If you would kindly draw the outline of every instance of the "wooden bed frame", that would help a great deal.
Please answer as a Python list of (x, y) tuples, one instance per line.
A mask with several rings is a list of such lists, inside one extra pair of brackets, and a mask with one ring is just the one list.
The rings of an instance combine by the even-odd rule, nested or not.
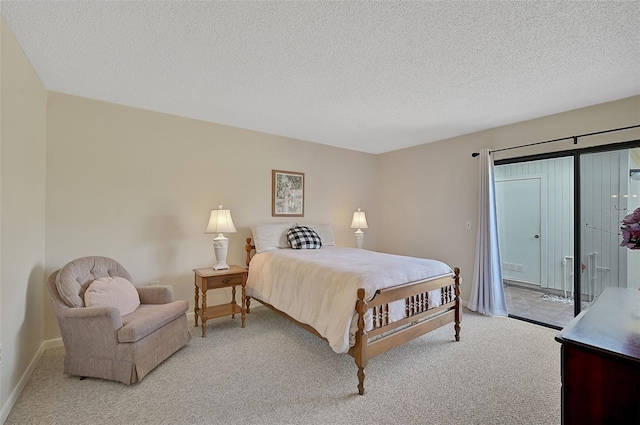
[[(455, 267), (453, 276), (448, 276), (403, 284), (377, 291), (371, 300), (365, 301), (365, 289), (358, 289), (355, 310), (358, 315), (358, 329), (355, 336), (355, 345), (349, 349), (348, 354), (354, 357), (358, 370), (358, 391), (360, 395), (364, 394), (365, 367), (370, 359), (391, 349), (449, 323), (454, 322), (455, 340), (460, 341), (461, 304), (460, 299), (460, 269)], [(390, 323), (388, 319), (389, 303), (405, 299), (405, 318)], [(254, 298), (259, 302), (317, 336), (326, 340), (311, 326), (300, 322), (269, 304), (259, 299)], [(441, 306), (428, 309), (428, 292), (441, 287)], [(251, 239), (247, 237), (245, 246), (246, 254), (246, 264), (248, 269), (255, 248)], [(365, 312), (371, 309), (373, 314), (373, 329), (365, 332)], [(246, 297), (246, 313), (250, 313), (250, 297)]]

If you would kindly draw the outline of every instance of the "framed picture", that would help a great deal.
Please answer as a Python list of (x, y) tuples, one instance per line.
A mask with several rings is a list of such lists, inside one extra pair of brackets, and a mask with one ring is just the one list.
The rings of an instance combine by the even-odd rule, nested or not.
[(272, 170), (272, 217), (304, 217), (304, 173), (276, 170)]

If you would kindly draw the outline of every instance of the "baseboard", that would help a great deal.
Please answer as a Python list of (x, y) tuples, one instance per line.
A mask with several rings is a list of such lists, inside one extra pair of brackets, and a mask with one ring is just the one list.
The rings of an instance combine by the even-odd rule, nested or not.
[(63, 347), (62, 338), (54, 338), (56, 339), (47, 340), (42, 342), (38, 350), (16, 386), (10, 395), (7, 401), (0, 412), (0, 424), (4, 424), (10, 412), (40, 360), (45, 350), (59, 347)]
[(61, 337), (57, 338), (56, 338), (49, 340), (43, 341), (42, 345), (44, 350), (50, 349), (53, 348), (64, 347), (63, 342)]

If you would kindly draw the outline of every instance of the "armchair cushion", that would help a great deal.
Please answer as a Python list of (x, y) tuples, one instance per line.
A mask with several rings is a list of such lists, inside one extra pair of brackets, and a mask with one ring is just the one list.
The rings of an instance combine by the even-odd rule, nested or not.
[(116, 307), (122, 316), (127, 315), (136, 310), (140, 304), (140, 300), (138, 292), (133, 284), (128, 280), (122, 277), (117, 276), (113, 277), (104, 277), (96, 279), (89, 285), (84, 294), (85, 307)]
[(184, 300), (180, 300), (166, 304), (142, 304), (132, 313), (122, 317), (123, 327), (118, 330), (118, 341), (121, 343), (135, 342), (141, 339), (186, 313), (188, 309), (188, 301)]

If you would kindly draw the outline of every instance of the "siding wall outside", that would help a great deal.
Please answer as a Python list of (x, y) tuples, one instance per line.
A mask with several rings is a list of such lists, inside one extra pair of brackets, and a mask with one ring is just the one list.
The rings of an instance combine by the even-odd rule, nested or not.
[(627, 150), (583, 155), (581, 159), (581, 192), (582, 204), (581, 208), (582, 226), (581, 224), (582, 260), (586, 267), (582, 277), (582, 293), (588, 297), (600, 294), (604, 288), (611, 286), (627, 287), (627, 249), (619, 246), (621, 239), (619, 235), (620, 220), (627, 214), (629, 205), (628, 198), (629, 183), (628, 172), (629, 155)]

